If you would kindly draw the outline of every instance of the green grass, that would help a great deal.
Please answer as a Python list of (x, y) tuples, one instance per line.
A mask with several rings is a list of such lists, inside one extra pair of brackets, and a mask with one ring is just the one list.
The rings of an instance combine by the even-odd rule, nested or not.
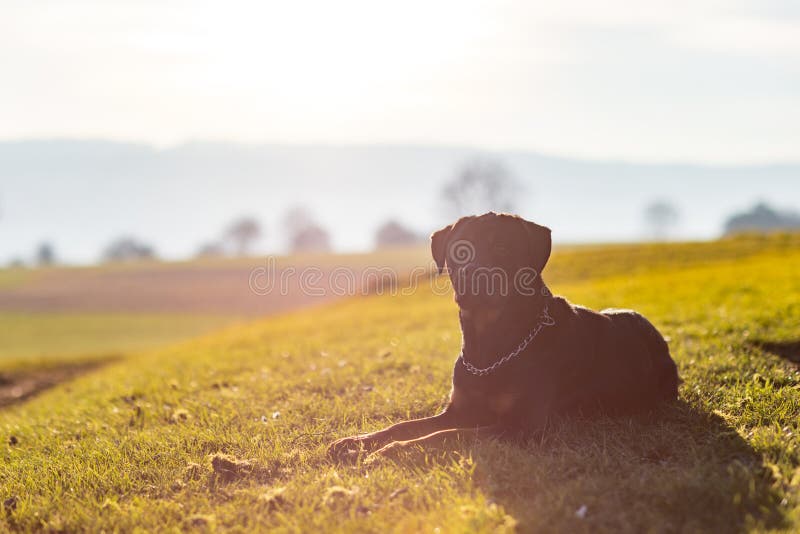
[(623, 273), (627, 275), (679, 269), (741, 259), (761, 254), (777, 253), (800, 248), (800, 233), (769, 234), (746, 234), (711, 242), (691, 242), (636, 244), (582, 245), (557, 248), (551, 261), (545, 272), (548, 280), (558, 282), (596, 279)]
[[(9, 530), (177, 530), (188, 528), (227, 530), (457, 532), (516, 530), (542, 532), (755, 531), (800, 529), (797, 488), (800, 483), (800, 375), (794, 365), (759, 348), (759, 342), (791, 342), (800, 337), (800, 251), (776, 239), (752, 248), (748, 241), (727, 241), (705, 246), (684, 245), (567, 252), (554, 258), (549, 278), (555, 292), (592, 307), (629, 306), (644, 312), (668, 337), (683, 380), (680, 403), (663, 410), (655, 420), (631, 419), (568, 420), (553, 426), (542, 440), (524, 447), (487, 441), (448, 455), (413, 452), (395, 462), (338, 464), (325, 457), (325, 445), (333, 438), (376, 428), (400, 419), (431, 414), (443, 405), (460, 339), (452, 298), (421, 288), (412, 295), (356, 298), (318, 309), (276, 317), (126, 359), (0, 413), (0, 431), (4, 444), (0, 464), (1, 520)], [(222, 472), (220, 454), (237, 462)], [(584, 519), (574, 513), (586, 505)]]
[(0, 365), (0, 369), (28, 360), (40, 361), (90, 356), (119, 355), (150, 349), (183, 339), (193, 337), (233, 322), (234, 318), (217, 316), (168, 314), (32, 313), (0, 312)]

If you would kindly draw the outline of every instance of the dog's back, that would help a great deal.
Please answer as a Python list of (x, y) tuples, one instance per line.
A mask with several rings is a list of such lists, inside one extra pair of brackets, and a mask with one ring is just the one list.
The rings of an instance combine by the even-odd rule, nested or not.
[(576, 381), (583, 386), (575, 389), (569, 397), (569, 402), (558, 411), (590, 413), (597, 411), (612, 414), (630, 413), (650, 409), (664, 402), (676, 399), (678, 394), (678, 380), (677, 368), (670, 355), (668, 345), (656, 328), (642, 314), (629, 310), (608, 309), (598, 312), (579, 306), (572, 306), (572, 351), (576, 375), (584, 379)]
[(648, 358), (652, 364), (652, 376), (655, 386), (653, 390), (653, 400), (657, 403), (677, 399), (679, 379), (676, 365), (670, 354), (667, 342), (651, 322), (639, 313), (632, 310), (608, 309), (599, 312), (613, 320), (622, 331), (627, 330), (624, 335), (641, 338), (648, 350), (641, 356)]

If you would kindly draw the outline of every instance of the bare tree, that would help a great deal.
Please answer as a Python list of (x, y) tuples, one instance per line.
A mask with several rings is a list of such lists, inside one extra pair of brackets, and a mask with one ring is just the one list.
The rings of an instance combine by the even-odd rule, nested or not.
[(104, 260), (110, 262), (119, 262), (143, 260), (155, 258), (155, 253), (152, 247), (141, 242), (134, 238), (125, 236), (118, 239), (111, 243), (105, 250), (103, 254)]
[(231, 242), (236, 255), (241, 256), (248, 254), (254, 241), (261, 237), (262, 233), (259, 223), (253, 217), (244, 217), (231, 224), (225, 233), (225, 239)]
[(516, 206), (515, 200), (521, 189), (520, 184), (500, 161), (491, 159), (475, 159), (464, 164), (453, 179), (444, 186), (441, 196), (449, 216), (459, 217), (466, 215), (483, 213), (488, 211), (513, 212)]
[(51, 266), (56, 262), (55, 253), (53, 245), (47, 242), (44, 242), (39, 245), (36, 252), (36, 261), (39, 266)]
[(314, 220), (307, 207), (301, 206), (292, 206), (285, 214), (282, 220), (282, 224), (285, 230), (290, 236), (314, 223)]
[(673, 204), (665, 200), (658, 200), (649, 204), (644, 211), (644, 219), (651, 236), (657, 240), (662, 240), (666, 238), (670, 232), (679, 221), (680, 217), (678, 210)]
[(221, 257), (225, 255), (225, 251), (224, 246), (220, 243), (215, 241), (213, 242), (204, 243), (200, 246), (195, 254), (195, 258), (217, 258)]
[(377, 248), (415, 244), (423, 241), (422, 236), (416, 233), (395, 220), (388, 220), (377, 229), (375, 236), (375, 244)]
[(283, 218), (283, 225), (288, 237), (290, 252), (326, 252), (330, 250), (330, 234), (319, 224), (305, 207), (297, 206), (289, 210)]

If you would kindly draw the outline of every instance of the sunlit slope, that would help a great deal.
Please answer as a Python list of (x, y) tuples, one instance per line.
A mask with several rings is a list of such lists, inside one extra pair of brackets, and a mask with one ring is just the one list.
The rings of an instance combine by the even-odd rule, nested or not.
[(543, 440), (524, 447), (486, 442), (447, 458), (414, 453), (396, 463), (337, 465), (325, 458), (325, 446), (332, 438), (382, 426), (389, 421), (430, 414), (443, 405), (461, 338), (451, 297), (434, 293), (426, 283), (410, 295), (353, 298), (323, 308), (276, 317), (117, 363), (0, 414), (4, 443), (0, 475), (6, 526), (25, 529), (178, 528), (195, 525), (246, 530), (256, 527), (295, 530), (491, 531), (501, 528), (541, 531), (695, 530), (725, 532), (758, 528), (799, 529), (797, 509), (800, 379), (795, 365), (759, 347), (790, 347), (800, 334), (800, 253), (792, 247), (777, 246), (739, 260), (705, 258), (682, 268), (660, 268), (655, 256), (649, 269), (606, 255), (619, 269), (591, 279), (591, 266), (573, 266), (588, 275), (560, 281), (553, 262), (553, 290), (590, 307), (636, 307), (668, 336), (684, 382), (679, 406), (664, 411), (655, 423), (638, 420), (569, 421), (551, 429)]
[[(50, 364), (131, 354), (183, 340), (241, 322), (254, 315), (263, 315), (316, 305), (340, 298), (340, 294), (330, 291), (325, 280), (320, 281), (315, 291), (304, 294), (296, 282), (304, 268), (314, 267), (324, 273), (339, 269), (355, 278), (371, 265), (389, 268), (401, 280), (417, 265), (424, 267), (428, 261), (427, 246), (390, 249), (366, 254), (306, 254), (275, 258), (226, 258), (167, 263), (155, 262), (136, 262), (77, 268), (60, 266), (36, 269), (0, 269), (0, 372), (33, 366), (39, 362)], [(269, 265), (274, 291), (257, 295), (250, 287), (250, 273), (258, 269), (264, 270)], [(281, 274), (286, 269), (294, 269), (293, 282), (286, 291), (279, 287)], [(374, 283), (378, 279), (376, 275), (366, 281)], [(353, 289), (356, 294), (368, 290)]]
[(0, 313), (0, 327), (3, 331), (0, 341), (0, 370), (5, 364), (7, 359), (16, 360), (27, 358), (52, 358), (57, 359), (84, 356), (118, 355), (154, 348), (179, 339), (195, 336), (234, 322), (235, 318), (220, 316), (165, 314), (107, 314), (95, 313), (87, 314), (45, 313), (7, 313)]

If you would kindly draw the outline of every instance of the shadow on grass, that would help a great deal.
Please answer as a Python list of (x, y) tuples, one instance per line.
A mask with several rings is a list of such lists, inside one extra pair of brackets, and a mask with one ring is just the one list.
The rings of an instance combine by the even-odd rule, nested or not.
[(118, 355), (65, 362), (55, 361), (49, 361), (44, 363), (28, 362), (15, 368), (0, 370), (0, 409), (23, 402), (48, 389), (77, 377), (119, 359)]
[(765, 351), (776, 355), (795, 364), (800, 364), (800, 340), (775, 342), (776, 341), (756, 340), (751, 344)]
[(466, 450), (476, 464), (472, 479), (476, 488), (518, 521), (521, 532), (742, 532), (757, 528), (780, 528), (786, 526), (780, 494), (769, 471), (764, 468), (761, 456), (719, 416), (699, 411), (682, 400), (646, 418), (583, 420), (568, 420), (557, 423), (538, 441), (521, 447), (493, 442), (482, 443)]

